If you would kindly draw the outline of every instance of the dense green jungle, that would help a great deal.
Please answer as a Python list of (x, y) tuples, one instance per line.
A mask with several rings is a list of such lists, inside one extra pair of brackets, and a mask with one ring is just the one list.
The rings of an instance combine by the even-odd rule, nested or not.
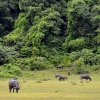
[(12, 75), (19, 75), (17, 76), (23, 75), (23, 71), (33, 71), (49, 69), (54, 68), (59, 65), (64, 66), (64, 68), (72, 70), (74, 74), (75, 72), (76, 74), (85, 73), (90, 73), (88, 72), (93, 71), (97, 72), (100, 71), (100, 0), (0, 0), (0, 77), (9, 77)]

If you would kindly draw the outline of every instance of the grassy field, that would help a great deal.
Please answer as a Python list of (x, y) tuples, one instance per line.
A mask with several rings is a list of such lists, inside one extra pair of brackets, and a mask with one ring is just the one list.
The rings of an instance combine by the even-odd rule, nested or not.
[(19, 90), (19, 93), (9, 93), (8, 87), (8, 83), (9, 79), (5, 78), (1, 78), (0, 81), (0, 100), (100, 100), (100, 77), (99, 79), (100, 74), (91, 74), (92, 81), (85, 81), (87, 80), (80, 81), (79, 79), (79, 75), (73, 75), (73, 74), (69, 76), (67, 81), (58, 81), (58, 79), (54, 77), (56, 73), (60, 73), (62, 75), (68, 76), (67, 75), (66, 71), (55, 70), (55, 71), (50, 70), (48, 71), (43, 71), (31, 72), (31, 76), (23, 77), (19, 77), (18, 79), (21, 85), (21, 90)]

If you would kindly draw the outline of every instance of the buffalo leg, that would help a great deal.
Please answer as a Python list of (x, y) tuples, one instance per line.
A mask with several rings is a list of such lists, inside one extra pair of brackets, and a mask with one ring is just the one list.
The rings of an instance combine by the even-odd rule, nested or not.
[(13, 94), (14, 92), (14, 87), (13, 89)]
[(12, 88), (10, 86), (9, 88), (9, 92), (11, 92)]
[(16, 89), (16, 93), (18, 93), (18, 89)]

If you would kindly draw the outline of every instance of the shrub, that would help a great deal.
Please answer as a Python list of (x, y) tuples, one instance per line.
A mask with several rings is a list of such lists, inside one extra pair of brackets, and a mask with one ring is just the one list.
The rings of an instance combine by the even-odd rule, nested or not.
[(5, 47), (5, 52), (7, 56), (7, 58), (6, 56), (7, 60), (12, 61), (12, 59), (15, 59), (21, 55), (18, 53), (20, 52), (16, 51), (14, 47)]
[(94, 71), (96, 71), (100, 70), (100, 65), (95, 65), (90, 68)]
[(89, 72), (86, 67), (83, 66), (85, 66), (84, 61), (82, 58), (80, 58), (74, 62), (74, 66), (75, 65), (73, 69), (74, 71), (74, 73), (79, 74), (85, 73), (89, 73)]
[(33, 48), (24, 46), (20, 49), (21, 57), (30, 57), (32, 54), (32, 49)]
[(0, 65), (1, 65), (5, 63), (7, 59), (6, 58), (7, 55), (6, 54), (3, 50), (0, 49)]
[(12, 74), (10, 75), (14, 75), (21, 76), (22, 75), (22, 71), (20, 70), (18, 66), (10, 64), (5, 64), (3, 67), (6, 69), (7, 73)]
[(95, 56), (96, 56), (93, 52), (92, 54), (92, 50), (86, 49), (84, 49), (81, 51), (82, 55), (83, 60), (84, 58), (84, 62), (85, 64), (94, 65), (96, 63), (97, 59)]
[(81, 52), (79, 50), (78, 52), (74, 52), (70, 53), (70, 60), (73, 62), (81, 57)]
[(34, 57), (36, 58), (32, 58), (30, 62), (30, 69), (33, 70), (38, 70), (47, 69), (49, 65), (49, 63), (46, 58), (42, 57)]
[(82, 49), (85, 45), (84, 37), (80, 37), (82, 38), (78, 38), (75, 40), (71, 40), (68, 45), (69, 46), (67, 47), (72, 49), (72, 51), (78, 49)]

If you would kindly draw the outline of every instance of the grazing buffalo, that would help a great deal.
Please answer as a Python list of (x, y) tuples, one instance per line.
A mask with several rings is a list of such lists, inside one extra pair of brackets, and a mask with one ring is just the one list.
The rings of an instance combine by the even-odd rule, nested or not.
[(11, 78), (9, 82), (9, 92), (10, 90), (10, 93), (13, 88), (13, 92), (14, 94), (14, 89), (16, 89), (16, 93), (18, 93), (18, 91), (20, 88), (18, 80), (15, 78)]
[(55, 67), (58, 69), (63, 69), (63, 66), (59, 66), (61, 65)]
[(65, 76), (59, 76), (59, 81), (63, 81), (67, 80), (67, 77)]
[(60, 74), (55, 74), (55, 76), (56, 78), (60, 76)]
[(67, 71), (68, 75), (69, 77), (70, 75), (70, 70)]
[(90, 82), (92, 80), (90, 76), (87, 74), (82, 74), (80, 77), (80, 79), (84, 79), (88, 80), (89, 78)]

